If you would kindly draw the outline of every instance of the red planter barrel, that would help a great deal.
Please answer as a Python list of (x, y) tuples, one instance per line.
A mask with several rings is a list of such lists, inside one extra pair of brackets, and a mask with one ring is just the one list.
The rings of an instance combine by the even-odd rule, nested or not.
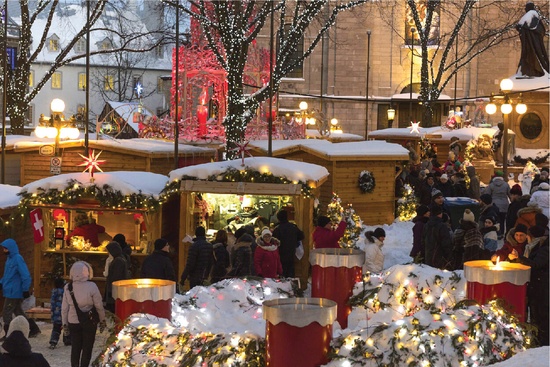
[(175, 293), (175, 281), (156, 279), (131, 279), (113, 282), (113, 297), (115, 300), (115, 313), (121, 320), (125, 320), (129, 316), (134, 313), (146, 313), (171, 320), (171, 305), (172, 299)]
[(329, 363), (328, 354), (332, 337), (332, 325), (336, 317), (337, 307), (335, 302), (327, 299), (313, 298), (288, 298), (267, 301), (263, 302), (263, 317), (266, 321), (266, 357), (267, 367), (288, 367), (292, 366), (309, 367), (314, 367)]
[(464, 262), (464, 274), (467, 281), (467, 297), (476, 301), (480, 304), (485, 304), (489, 301), (499, 298), (505, 300), (507, 310), (516, 315), (521, 322), (525, 321), (526, 317), (527, 304), (526, 300), (527, 284), (530, 279), (530, 267), (517, 263), (501, 262), (495, 265), (489, 260), (479, 260)]
[(348, 316), (351, 312), (351, 306), (348, 305), (348, 301), (353, 292), (354, 284), (362, 280), (362, 266), (365, 260), (365, 253), (361, 250), (338, 248), (325, 248), (311, 250), (310, 255), (310, 263), (312, 266), (312, 297), (331, 299), (338, 304), (338, 311), (337, 320), (342, 328), (347, 328), (348, 320)]

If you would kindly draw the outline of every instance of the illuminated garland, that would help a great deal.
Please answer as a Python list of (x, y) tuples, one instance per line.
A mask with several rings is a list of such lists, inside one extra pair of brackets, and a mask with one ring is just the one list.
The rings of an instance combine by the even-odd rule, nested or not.
[(418, 200), (415, 195), (413, 188), (409, 184), (405, 184), (401, 190), (402, 196), (397, 201), (397, 215), (400, 221), (408, 221), (412, 219), (416, 216), (416, 207)]
[(374, 176), (371, 172), (367, 170), (364, 170), (360, 173), (358, 181), (359, 187), (363, 193), (371, 193), (374, 191), (376, 184)]
[[(306, 182), (300, 181), (293, 181), (286, 178), (287, 177), (276, 176), (271, 173), (263, 173), (249, 167), (245, 167), (241, 170), (231, 167), (222, 173), (208, 176), (206, 181), (221, 182), (239, 182), (262, 183), (289, 184), (301, 184), (301, 196), (308, 198), (313, 198), (313, 190)], [(200, 180), (196, 177), (185, 175), (178, 180), (172, 182), (162, 191), (161, 196), (165, 196), (175, 192), (179, 191), (179, 181), (189, 180), (198, 181)]]

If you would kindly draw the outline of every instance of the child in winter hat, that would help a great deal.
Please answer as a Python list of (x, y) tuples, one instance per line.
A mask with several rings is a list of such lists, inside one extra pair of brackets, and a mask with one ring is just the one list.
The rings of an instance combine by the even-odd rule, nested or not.
[(466, 221), (475, 222), (475, 216), (473, 212), (469, 209), (465, 209), (464, 213), (463, 214), (463, 221)]

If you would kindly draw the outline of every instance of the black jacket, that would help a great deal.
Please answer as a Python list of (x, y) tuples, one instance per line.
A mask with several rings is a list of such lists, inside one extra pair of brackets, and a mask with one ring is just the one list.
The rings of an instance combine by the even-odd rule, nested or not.
[(422, 242), (425, 252), (425, 258), (424, 263), (433, 267), (441, 269), (446, 269), (452, 266), (451, 261), (452, 246), (449, 228), (438, 216), (431, 216), (423, 229)]
[(218, 282), (225, 278), (227, 274), (227, 270), (230, 265), (230, 260), (229, 253), (227, 250), (227, 244), (219, 242), (213, 245), (214, 263), (212, 270), (211, 279), (212, 283)]
[(251, 245), (255, 242), (253, 237), (248, 234), (243, 234), (237, 241), (231, 255), (232, 268), (228, 275), (234, 277), (248, 276), (253, 274), (252, 270), (253, 260), (253, 253)]
[(177, 280), (175, 270), (169, 255), (166, 251), (160, 250), (155, 250), (153, 253), (146, 257), (142, 264), (141, 271), (141, 277), (144, 278), (160, 279), (176, 281)]
[(517, 200), (512, 201), (509, 206), (507, 211), (506, 220), (506, 233), (510, 230), (515, 227), (516, 221), (518, 217), (518, 211), (523, 208), (526, 207), (530, 199), (530, 195), (523, 195)]
[(50, 365), (41, 353), (32, 353), (31, 346), (28, 340), (21, 331), (15, 330), (6, 338), (2, 346), (7, 353), (0, 354), (0, 366), (12, 367), (10, 366), (19, 367), (50, 367)]
[(108, 304), (113, 304), (116, 302), (112, 296), (112, 283), (119, 280), (124, 280), (129, 279), (128, 270), (128, 265), (124, 255), (123, 255), (121, 247), (118, 245), (113, 247), (110, 242), (107, 246), (108, 251), (113, 257), (113, 261), (111, 262), (106, 280), (105, 291), (105, 302)]
[(280, 243), (279, 252), (280, 257), (283, 269), (283, 277), (294, 277), (294, 260), (296, 252), (296, 248), (299, 246), (299, 242), (304, 239), (304, 233), (294, 224), (287, 221), (281, 221), (277, 227), (273, 230), (273, 237), (278, 239)]
[(213, 262), (213, 246), (210, 242), (209, 243), (203, 235), (195, 238), (193, 243), (189, 249), (186, 266), (181, 276), (181, 283), (184, 283), (187, 278), (192, 285), (202, 284), (204, 280), (208, 279)]

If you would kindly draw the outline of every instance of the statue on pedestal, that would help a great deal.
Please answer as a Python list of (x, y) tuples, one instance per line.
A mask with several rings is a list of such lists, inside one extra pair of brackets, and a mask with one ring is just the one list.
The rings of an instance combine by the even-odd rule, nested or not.
[(549, 57), (544, 43), (545, 29), (540, 16), (535, 7), (534, 3), (528, 2), (525, 7), (526, 12), (517, 24), (516, 29), (518, 30), (521, 42), (521, 55), (518, 69), (518, 73), (526, 77), (540, 77), (550, 72), (549, 63)]

